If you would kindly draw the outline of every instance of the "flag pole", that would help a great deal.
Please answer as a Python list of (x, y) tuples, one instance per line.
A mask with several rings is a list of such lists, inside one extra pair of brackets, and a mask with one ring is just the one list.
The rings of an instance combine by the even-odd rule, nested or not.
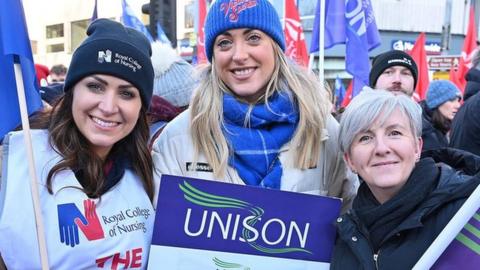
[(30, 186), (34, 210), (37, 234), (37, 238), (39, 246), (40, 257), (42, 270), (49, 270), (47, 247), (46, 245), (45, 234), (43, 219), (41, 212), (39, 194), (37, 183), (39, 183), (34, 164), (34, 159), (28, 115), (26, 103), (25, 92), (22, 71), (19, 63), (14, 63), (14, 69), (18, 99), (21, 116), (24, 137), (27, 151), (29, 175), (30, 175)]
[(458, 234), (480, 207), (480, 184), (473, 192), (441, 232), (412, 269), (413, 270), (430, 269), (432, 266)]
[(322, 87), (326, 86), (325, 85), (324, 78), (324, 58), (325, 28), (325, 0), (319, 0), (320, 2), (320, 17), (319, 38), (319, 62), (318, 66), (319, 74), (319, 80)]

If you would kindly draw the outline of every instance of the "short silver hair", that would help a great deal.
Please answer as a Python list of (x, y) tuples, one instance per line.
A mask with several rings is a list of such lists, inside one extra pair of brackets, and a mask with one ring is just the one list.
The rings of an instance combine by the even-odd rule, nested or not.
[(369, 88), (365, 88), (360, 94), (355, 97), (347, 107), (343, 114), (340, 122), (339, 139), (340, 150), (345, 153), (349, 153), (352, 144), (355, 137), (358, 133), (367, 131), (377, 119), (383, 124), (395, 109), (399, 109), (409, 119), (410, 127), (414, 137), (421, 137), (422, 131), (422, 110), (420, 106), (409, 97), (405, 95), (395, 95), (388, 91), (384, 90), (373, 90)]

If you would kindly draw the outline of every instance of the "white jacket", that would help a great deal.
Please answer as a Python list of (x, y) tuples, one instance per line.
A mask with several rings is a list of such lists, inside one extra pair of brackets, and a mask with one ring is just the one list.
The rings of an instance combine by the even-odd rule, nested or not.
[[(344, 198), (343, 210), (350, 208), (358, 186), (358, 178), (347, 169), (337, 143), (338, 131), (338, 122), (330, 115), (326, 122), (326, 127), (323, 131), (322, 146), (319, 156), (319, 162), (315, 168), (302, 170), (286, 165), (288, 160), (293, 160), (293, 152), (288, 143), (281, 148), (280, 159), (283, 169), (281, 181), (281, 190)], [(168, 124), (153, 145), (153, 158), (155, 169), (154, 178), (158, 185), (162, 174), (166, 174), (213, 180), (238, 184), (245, 184), (233, 167), (228, 167), (224, 179), (216, 179), (203, 154), (199, 155), (196, 167), (192, 168), (194, 149), (190, 131), (190, 109), (178, 116)]]
[[(99, 199), (88, 199), (72, 170), (63, 170), (56, 173), (52, 182), (52, 196), (46, 188), (46, 177), (52, 167), (62, 158), (49, 146), (47, 130), (31, 130), (32, 140), (38, 184), (40, 210), (42, 214), (48, 254), (49, 268), (54, 269), (80, 269), (113, 268), (117, 264), (118, 268), (146, 268), (152, 236), (154, 220), (154, 210), (150, 201), (138, 176), (127, 169), (120, 181)], [(41, 269), (33, 204), (31, 198), (28, 167), (25, 163), (25, 148), (23, 131), (8, 134), (5, 141), (2, 179), (0, 184), (0, 254), (9, 269)], [(74, 222), (75, 218), (82, 219), (83, 227)], [(93, 208), (87, 202), (95, 202)], [(2, 265), (0, 258), (0, 270)]]

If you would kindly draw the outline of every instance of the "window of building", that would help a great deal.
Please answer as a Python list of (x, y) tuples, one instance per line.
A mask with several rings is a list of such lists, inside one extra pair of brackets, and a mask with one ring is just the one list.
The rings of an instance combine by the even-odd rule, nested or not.
[(88, 27), (90, 21), (91, 20), (88, 19), (84, 20), (71, 22), (71, 52), (73, 52), (81, 43), (87, 36), (86, 34), (86, 30)]
[(64, 50), (64, 44), (62, 43), (58, 43), (60, 44), (53, 44), (47, 45), (47, 53), (63, 52)]
[(184, 7), (185, 13), (185, 23), (184, 27), (187, 28), (194, 28), (195, 20), (195, 16), (196, 8), (195, 1), (188, 1), (185, 5), (185, 9)]
[(46, 35), (47, 39), (64, 37), (64, 25), (62, 24), (54, 24), (56, 25), (52, 25), (46, 26)]

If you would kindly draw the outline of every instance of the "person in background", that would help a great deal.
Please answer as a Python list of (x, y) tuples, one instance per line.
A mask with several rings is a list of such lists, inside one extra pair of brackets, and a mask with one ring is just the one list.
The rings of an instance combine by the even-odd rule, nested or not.
[(53, 66), (52, 66), (49, 73), (50, 78), (49, 81), (50, 84), (55, 83), (62, 83), (66, 80), (65, 79), (67, 72), (67, 67), (62, 64), (58, 64)]
[[(420, 159), (422, 144), (421, 132), (422, 112), (419, 105), (405, 95), (398, 95), (382, 90), (365, 90), (355, 97), (346, 109), (340, 123), (339, 141), (341, 150), (349, 167), (358, 174), (362, 181), (351, 210), (337, 219), (337, 237), (330, 268), (335, 269), (411, 269), (473, 191), (480, 184), (479, 167), (480, 158), (476, 156), (475, 168), (454, 168), (455, 162), (447, 165), (436, 164), (434, 159), (427, 157)], [(475, 171), (475, 175), (471, 176), (458, 172), (461, 171)], [(466, 162), (455, 165), (465, 166)]]
[(49, 106), (53, 106), (58, 99), (64, 94), (64, 85), (65, 77), (67, 73), (67, 69), (63, 64), (53, 65), (49, 72), (49, 84), (41, 86), (39, 91), (41, 95), (42, 100), (46, 102)]
[[(34, 121), (42, 130), (32, 130), (32, 141), (39, 184), (40, 210), (43, 215), (49, 265), (51, 269), (146, 268), (153, 227), (153, 199), (155, 194), (153, 178), (153, 163), (147, 147), (149, 132), (147, 118), (147, 111), (152, 94), (154, 71), (150, 60), (151, 48), (148, 39), (140, 32), (108, 19), (97, 19), (87, 29), (88, 36), (74, 52), (65, 83), (65, 93), (50, 111), (41, 113)], [(8, 269), (41, 269), (33, 205), (31, 200), (29, 179), (25, 158), (24, 134), (20, 131), (7, 134), (3, 147), (3, 171), (0, 181), (0, 253)], [(131, 257), (130, 264), (118, 258)]]
[(372, 67), (370, 71), (369, 78), (370, 86), (374, 89), (382, 89), (390, 91), (395, 94), (404, 94), (410, 97), (413, 96), (418, 78), (418, 69), (416, 64), (412, 57), (403, 51), (397, 50), (391, 50), (376, 56), (372, 61)]
[(327, 93), (319, 84), (314, 77), (288, 61), (284, 53), (285, 47), (284, 33), (277, 13), (269, 1), (237, 2), (231, 6), (229, 1), (219, 0), (213, 3), (206, 18), (205, 29), (205, 45), (207, 58), (211, 64), (206, 67), (200, 84), (194, 93), (189, 108), (168, 124), (153, 145), (153, 156), (157, 178), (164, 174), (184, 176), (269, 188), (344, 198), (344, 209), (348, 208), (356, 190), (358, 182), (354, 175), (347, 175), (347, 170), (344, 162), (339, 154), (337, 140), (338, 124), (330, 113), (332, 104), (328, 99)]
[(194, 88), (198, 82), (194, 68), (187, 62), (177, 55), (176, 51), (168, 44), (155, 41), (152, 45), (152, 57), (151, 57), (155, 75), (152, 101), (148, 112), (150, 123), (150, 142), (152, 143), (160, 134), (166, 124), (182, 112), (187, 109)]
[(466, 85), (464, 99), (464, 103), (460, 108), (454, 118), (451, 127), (450, 142), (449, 146), (455, 148), (464, 150), (480, 156), (480, 121), (478, 117), (480, 113), (480, 96), (478, 93), (480, 89), (480, 54), (478, 49), (472, 60), (472, 66), (466, 75), (467, 84)]
[(462, 96), (460, 90), (451, 82), (447, 80), (434, 80), (429, 85), (425, 100), (420, 103), (422, 110), (422, 128), (423, 150), (430, 150), (444, 147), (448, 147), (449, 141), (449, 134), (453, 118), (461, 106), (460, 102)]

